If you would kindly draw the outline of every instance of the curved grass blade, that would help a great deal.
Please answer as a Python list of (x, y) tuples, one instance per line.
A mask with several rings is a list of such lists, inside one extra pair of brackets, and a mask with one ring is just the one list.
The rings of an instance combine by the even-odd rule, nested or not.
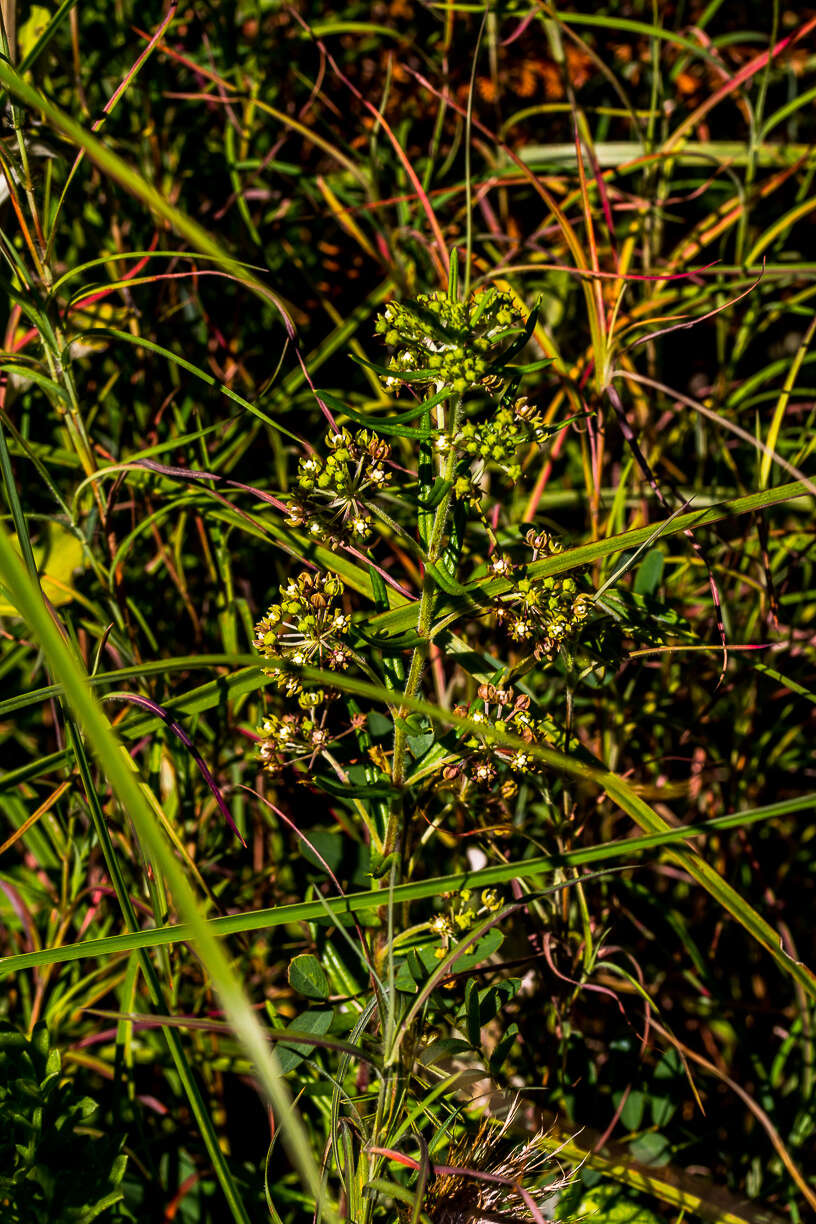
[(0, 565), (15, 602), (38, 641), (52, 671), (64, 687), (66, 699), (121, 804), (153, 858), (159, 863), (177, 906), (196, 938), (198, 954), (211, 978), (231, 1026), (255, 1068), (263, 1090), (275, 1112), (285, 1146), (306, 1187), (333, 1224), (337, 1224), (334, 1208), (327, 1200), (306, 1132), (293, 1109), (289, 1090), (281, 1074), (277, 1058), (267, 1042), (266, 1035), (227, 956), (202, 913), (186, 877), (166, 843), (123, 750), (87, 682), (86, 675), (45, 608), (39, 591), (33, 584), (16, 555), (4, 528), (0, 528)]
[[(731, 814), (694, 825), (681, 825), (639, 838), (619, 840), (554, 856), (543, 856), (397, 885), (391, 890), (393, 902), (399, 904), (458, 891), (466, 887), (473, 889), (524, 879), (535, 879), (560, 869), (624, 858), (726, 828), (734, 828), (798, 812), (811, 812), (816, 804), (816, 795), (810, 794), (764, 807)], [(134, 949), (156, 947), (195, 939), (195, 933), (188, 922), (173, 925), (18, 954), (0, 959), (0, 978), (10, 973), (53, 963), (64, 963), (79, 959), (126, 954)], [(317, 901), (301, 902), (208, 920), (209, 929), (218, 938), (300, 922), (324, 920), (327, 907), (336, 916), (377, 910), (383, 903), (383, 889), (375, 889)]]

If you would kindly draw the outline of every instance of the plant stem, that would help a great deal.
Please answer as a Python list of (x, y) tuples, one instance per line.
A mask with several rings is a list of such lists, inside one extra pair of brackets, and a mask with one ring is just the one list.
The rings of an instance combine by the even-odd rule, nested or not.
[[(410, 698), (417, 696), (429, 649), (436, 585), (426, 565), (423, 580), (417, 622), (417, 633), (421, 639), (413, 651), (405, 688), (405, 695)], [(453, 500), (453, 476), (456, 464), (456, 453), (451, 446), (445, 457), (441, 476), (449, 485), (435, 511), (427, 553), (427, 561), (433, 565), (440, 559)], [(402, 787), (405, 782), (407, 734), (404, 723), (395, 721), (394, 744), (392, 766), (392, 780), (395, 787)], [(392, 805), (384, 840), (384, 858), (395, 851), (402, 805), (401, 799), (396, 801)], [(458, 425), (461, 414), (460, 398), (449, 415), (445, 435), (450, 441)]]

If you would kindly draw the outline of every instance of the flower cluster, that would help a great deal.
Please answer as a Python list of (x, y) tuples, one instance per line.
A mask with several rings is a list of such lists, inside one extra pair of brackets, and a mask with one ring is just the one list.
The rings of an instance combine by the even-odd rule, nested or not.
[(496, 466), (515, 482), (521, 476), (521, 465), (517, 458), (520, 447), (529, 442), (536, 436), (528, 417), (517, 410), (520, 405), (525, 411), (529, 406), (524, 398), (512, 406), (501, 406), (488, 420), (480, 422), (468, 421), (458, 430), (453, 438), (442, 440), (443, 446), (437, 449), (453, 448), (471, 461), (470, 474), (458, 476), (454, 489), (457, 496), (479, 496), (479, 482), (486, 466)]
[(497, 782), (501, 766), (506, 776), (501, 785), (501, 795), (507, 799), (512, 798), (519, 788), (515, 777), (540, 771), (540, 764), (533, 753), (520, 748), (509, 748), (498, 742), (494, 733), (511, 734), (522, 739), (531, 746), (554, 740), (559, 732), (551, 719), (534, 717), (530, 710), (530, 697), (484, 683), (478, 690), (479, 703), (476, 708), (456, 707), (455, 714), (466, 716), (479, 725), (479, 731), (466, 733), (462, 742), (462, 755), (460, 761), (446, 767), (443, 777), (450, 781), (462, 775), (482, 789), (490, 789)]
[[(580, 590), (577, 581), (571, 575), (531, 577), (526, 566), (516, 566), (504, 554), (497, 554), (491, 560), (488, 567), (492, 575), (507, 580), (511, 587), (497, 598), (497, 617), (515, 643), (530, 647), (536, 658), (552, 657), (561, 643), (567, 640), (588, 617), (592, 608), (592, 598)], [(524, 538), (532, 551), (532, 561), (561, 552), (561, 546), (546, 533), (531, 529)]]
[(449, 903), (446, 912), (436, 915), (430, 922), (430, 930), (440, 938), (440, 944), (434, 951), (434, 956), (438, 959), (443, 959), (458, 936), (467, 931), (480, 919), (491, 913), (496, 913), (502, 906), (501, 898), (495, 889), (483, 889), (478, 902), (474, 902), (471, 890), (466, 888), (453, 898), (446, 894)]
[(317, 757), (322, 755), (341, 777), (337, 764), (331, 755), (342, 739), (359, 731), (365, 723), (365, 714), (355, 713), (340, 730), (335, 719), (333, 728), (329, 726), (329, 713), (338, 694), (333, 691), (313, 690), (297, 694), (298, 711), (279, 716), (275, 714), (266, 715), (258, 728), (258, 754), (267, 772), (277, 774), (286, 766), (306, 763), (309, 780)]
[(345, 428), (337, 432), (329, 432), (325, 439), (329, 455), (324, 459), (316, 453), (300, 459), (297, 477), (298, 492), (290, 504), (288, 523), (293, 526), (306, 526), (309, 534), (337, 548), (341, 540), (366, 541), (371, 531), (371, 518), (367, 508), (371, 498), (387, 486), (391, 477), (387, 465), (391, 447), (374, 433), (364, 429), (351, 433)]
[[(334, 576), (303, 571), (299, 576), (280, 587), (280, 602), (269, 607), (266, 614), (256, 625), (253, 646), (266, 658), (279, 658), (296, 668), (310, 664), (334, 670), (346, 668), (352, 655), (346, 640), (351, 620), (338, 605), (345, 589), (341, 580)], [(302, 690), (297, 676), (275, 664), (264, 670), (291, 696)]]
[(415, 302), (406, 304), (390, 303), (376, 321), (375, 330), (396, 351), (389, 360), (389, 369), (394, 373), (385, 379), (387, 387), (397, 387), (401, 382), (434, 383), (440, 389), (447, 387), (461, 395), (487, 378), (496, 359), (495, 346), (520, 334), (523, 315), (510, 294), (490, 288), (472, 296), (465, 302), (451, 300), (442, 293), (419, 295)]
[(258, 752), (266, 770), (271, 773), (276, 773), (286, 764), (292, 764), (300, 760), (307, 760), (312, 764), (316, 756), (328, 747), (333, 738), (326, 726), (327, 708), (324, 703), (325, 693), (318, 691), (302, 692), (298, 695), (299, 712), (286, 714), (282, 717), (272, 714), (266, 716), (258, 729), (260, 740)]

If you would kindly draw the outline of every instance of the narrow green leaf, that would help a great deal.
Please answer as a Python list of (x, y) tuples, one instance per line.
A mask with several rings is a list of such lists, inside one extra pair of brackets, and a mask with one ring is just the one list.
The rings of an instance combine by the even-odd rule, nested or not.
[[(227, 1018), (256, 1070), (265, 1093), (273, 1107), (289, 1153), (311, 1194), (335, 1224), (335, 1213), (324, 1199), (321, 1178), (305, 1131), (292, 1106), (291, 1097), (282, 1078), (278, 1061), (228, 958), (203, 915), (185, 875), (164, 838), (134, 772), (132, 764), (92, 692), (83, 669), (45, 607), (40, 591), (32, 582), (16, 554), (4, 528), (0, 527), (0, 567), (14, 602), (40, 646), (53, 673), (62, 684), (68, 702), (124, 811), (128, 814), (152, 859), (158, 863), (178, 908), (196, 938), (198, 953), (219, 995)], [(7, 66), (0, 63), (0, 80)]]
[[(592, 865), (617, 859), (627, 860), (642, 853), (726, 828), (745, 827), (756, 822), (813, 810), (816, 805), (816, 795), (810, 794), (763, 807), (730, 814), (693, 825), (667, 827), (661, 832), (570, 851), (561, 855), (543, 856), (397, 885), (390, 892), (395, 904), (461, 891), (465, 887), (476, 889), (517, 880), (532, 880), (569, 866)], [(74, 943), (0, 958), (0, 978), (20, 970), (81, 959), (126, 954), (135, 949), (155, 947), (195, 940), (196, 934), (190, 923), (184, 922), (154, 929)], [(374, 889), (335, 898), (295, 903), (207, 920), (207, 927), (215, 938), (325, 918), (328, 910), (336, 917), (376, 910), (383, 902), (383, 890)]]

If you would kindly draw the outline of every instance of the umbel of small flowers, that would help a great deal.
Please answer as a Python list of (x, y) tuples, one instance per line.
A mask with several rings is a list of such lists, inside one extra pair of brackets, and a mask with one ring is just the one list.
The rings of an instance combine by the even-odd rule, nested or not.
[(463, 889), (457, 894), (442, 894), (448, 904), (445, 912), (437, 914), (429, 923), (430, 931), (439, 937), (441, 943), (434, 950), (434, 956), (438, 959), (443, 959), (449, 951), (452, 944), (475, 924), (480, 919), (497, 912), (502, 908), (502, 900), (496, 889), (483, 889), (478, 901), (474, 901), (471, 889)]
[(366, 542), (371, 532), (371, 516), (368, 511), (371, 499), (389, 484), (391, 474), (387, 464), (391, 447), (373, 432), (361, 428), (353, 434), (344, 428), (336, 432), (328, 432), (325, 438), (328, 454), (325, 459), (316, 453), (300, 459), (297, 477), (297, 492), (290, 503), (288, 522), (290, 526), (306, 526), (309, 534), (335, 548), (345, 541)]
[[(505, 579), (510, 586), (496, 598), (496, 616), (515, 643), (528, 647), (537, 659), (553, 657), (560, 644), (566, 641), (588, 617), (592, 609), (592, 596), (579, 591), (578, 582), (570, 575), (530, 576), (526, 565), (516, 566), (505, 554), (497, 553), (490, 560), (488, 568), (493, 577)], [(532, 551), (532, 561), (561, 552), (561, 545), (546, 532), (530, 529), (524, 539)]]
[(522, 467), (518, 457), (520, 449), (534, 441), (541, 442), (547, 435), (539, 410), (530, 405), (525, 396), (516, 398), (512, 390), (501, 398), (499, 407), (484, 421), (469, 420), (458, 427), (452, 437), (442, 436), (437, 440), (436, 449), (443, 454), (453, 449), (464, 460), (455, 481), (453, 490), (456, 497), (480, 500), (482, 495), (481, 482), (484, 471), (489, 467), (499, 468), (511, 481), (517, 481), (521, 475)]
[(456, 764), (448, 765), (442, 773), (449, 782), (461, 775), (481, 789), (490, 789), (503, 773), (502, 796), (509, 799), (518, 791), (518, 776), (540, 772), (540, 765), (533, 752), (520, 748), (508, 748), (497, 741), (494, 732), (511, 734), (522, 739), (531, 747), (541, 743), (552, 743), (558, 732), (552, 719), (534, 717), (530, 710), (530, 698), (513, 690), (483, 683), (478, 690), (479, 704), (477, 708), (457, 707), (454, 713), (468, 717), (479, 725), (479, 731), (466, 733), (461, 744), (461, 758)]
[(259, 738), (258, 753), (266, 772), (277, 775), (284, 767), (305, 764), (310, 775), (316, 759), (322, 755), (336, 771), (337, 764), (331, 754), (340, 740), (359, 730), (365, 721), (365, 714), (355, 714), (347, 726), (338, 732), (329, 726), (329, 712), (335, 693), (319, 690), (302, 691), (297, 695), (298, 711), (286, 713), (282, 717), (275, 714), (265, 716), (258, 729)]
[(471, 296), (467, 301), (454, 301), (441, 292), (419, 295), (413, 303), (389, 303), (377, 319), (374, 330), (395, 350), (387, 365), (393, 374), (385, 378), (386, 386), (398, 388), (401, 383), (436, 384), (438, 391), (446, 387), (460, 395), (478, 385), (488, 376), (499, 355), (501, 345), (516, 338), (523, 332), (522, 313), (510, 294), (491, 288)]
[[(353, 654), (346, 640), (351, 621), (340, 605), (344, 589), (342, 581), (335, 576), (306, 571), (279, 587), (281, 601), (270, 606), (265, 615), (255, 626), (254, 648), (267, 659), (281, 659), (298, 668), (308, 665), (334, 670), (346, 668)], [(276, 664), (263, 669), (290, 696), (300, 693), (302, 687), (297, 675)]]
[(268, 714), (263, 720), (259, 728), (260, 741), (258, 752), (266, 770), (271, 773), (276, 773), (286, 764), (293, 764), (301, 760), (312, 760), (332, 743), (332, 736), (326, 725), (328, 709), (323, 690), (298, 693), (297, 701), (300, 708), (297, 713), (288, 713), (281, 717), (275, 714)]

